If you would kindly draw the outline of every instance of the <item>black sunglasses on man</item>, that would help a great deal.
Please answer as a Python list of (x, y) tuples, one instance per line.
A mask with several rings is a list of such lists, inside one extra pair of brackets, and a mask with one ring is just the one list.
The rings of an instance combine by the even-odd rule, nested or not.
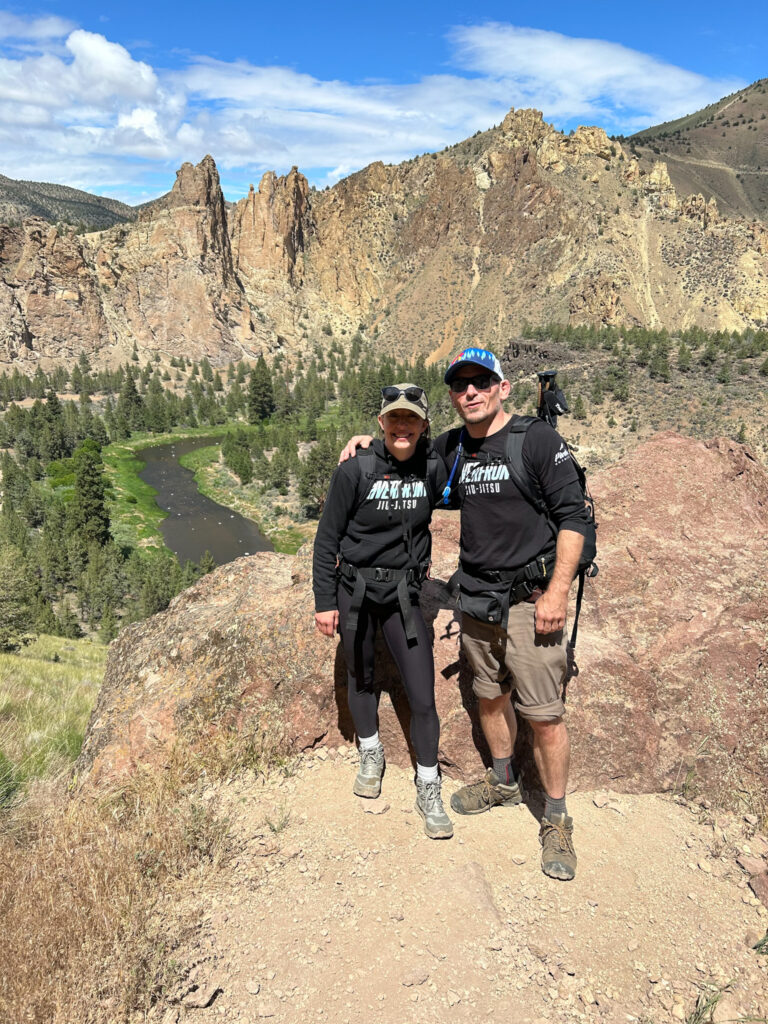
[(484, 391), (489, 389), (494, 384), (499, 383), (499, 379), (495, 375), (487, 373), (475, 375), (471, 377), (454, 377), (451, 381), (449, 386), (452, 393), (457, 394), (461, 394), (465, 392), (470, 384), (478, 391)]

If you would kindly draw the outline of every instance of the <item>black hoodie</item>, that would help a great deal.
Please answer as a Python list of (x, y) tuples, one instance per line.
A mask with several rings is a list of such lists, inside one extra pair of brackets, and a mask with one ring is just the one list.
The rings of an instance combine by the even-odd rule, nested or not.
[[(316, 612), (328, 611), (337, 609), (337, 554), (354, 567), (377, 567), (397, 569), (417, 568), (429, 559), (431, 550), (430, 522), (432, 514), (432, 500), (437, 500), (448, 477), (442, 459), (427, 460), (428, 446), (421, 441), (413, 457), (401, 462), (394, 458), (379, 439), (372, 442), (373, 458), (359, 455), (339, 465), (333, 474), (314, 543), (313, 580)], [(375, 601), (384, 603), (396, 600), (397, 583), (371, 583), (367, 584), (367, 593)], [(431, 471), (437, 492), (430, 496), (427, 481), (427, 462), (434, 462), (438, 472)], [(365, 490), (359, 486), (361, 472), (366, 475)], [(357, 507), (358, 493), (366, 495)]]

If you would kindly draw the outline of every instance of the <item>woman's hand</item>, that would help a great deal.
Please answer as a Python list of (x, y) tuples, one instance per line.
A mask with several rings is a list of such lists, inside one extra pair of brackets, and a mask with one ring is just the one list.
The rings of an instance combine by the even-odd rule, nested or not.
[(332, 611), (318, 612), (315, 613), (315, 624), (317, 629), (324, 635), (332, 638), (338, 630), (339, 618), (339, 614), (338, 610), (330, 610)]
[(355, 435), (348, 443), (341, 453), (339, 459), (339, 463), (345, 462), (350, 458), (354, 458), (358, 447), (366, 449), (369, 447), (373, 439), (371, 435)]

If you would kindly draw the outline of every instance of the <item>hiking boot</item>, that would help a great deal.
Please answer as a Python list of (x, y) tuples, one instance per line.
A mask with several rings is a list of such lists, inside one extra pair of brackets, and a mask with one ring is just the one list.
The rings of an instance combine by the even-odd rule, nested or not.
[(524, 794), (521, 783), (515, 782), (508, 784), (502, 784), (492, 768), (489, 768), (482, 780), (464, 787), (452, 795), (450, 803), (453, 810), (458, 814), (467, 815), (477, 814), (489, 810), (495, 806), (514, 806), (523, 802)]
[(441, 796), (441, 780), (426, 782), (417, 778), (416, 782), (417, 796), (415, 807), (424, 820), (424, 830), (427, 836), (433, 839), (451, 838), (453, 834), (453, 825), (444, 808)]
[(542, 848), (541, 866), (544, 873), (553, 878), (563, 880), (572, 880), (575, 875), (577, 859), (573, 843), (573, 819), (565, 814), (554, 814), (551, 819), (542, 817), (539, 838)]
[(353, 789), (355, 795), (365, 798), (375, 798), (379, 796), (381, 791), (381, 781), (384, 769), (384, 750), (382, 745), (378, 744), (374, 749), (360, 749), (360, 765)]

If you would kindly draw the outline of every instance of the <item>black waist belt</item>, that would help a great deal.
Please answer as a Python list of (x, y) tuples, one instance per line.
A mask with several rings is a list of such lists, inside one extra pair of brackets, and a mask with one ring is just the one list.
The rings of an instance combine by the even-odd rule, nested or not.
[(461, 581), (461, 576), (465, 575), (480, 584), (488, 584), (488, 589), (495, 590), (501, 588), (508, 591), (510, 604), (516, 604), (530, 596), (537, 585), (548, 582), (556, 557), (555, 550), (540, 555), (519, 569), (513, 570), (484, 570), (476, 572), (465, 571), (461, 566), (449, 581), (448, 586), (451, 591), (457, 590)]
[(343, 577), (354, 581), (351, 606), (346, 619), (345, 628), (353, 632), (357, 630), (359, 613), (366, 594), (367, 582), (397, 583), (397, 599), (403, 618), (406, 636), (409, 641), (417, 640), (417, 635), (408, 588), (408, 584), (420, 584), (426, 576), (429, 566), (428, 562), (424, 563), (417, 569), (396, 569), (377, 567), (356, 567), (341, 559), (338, 569)]

